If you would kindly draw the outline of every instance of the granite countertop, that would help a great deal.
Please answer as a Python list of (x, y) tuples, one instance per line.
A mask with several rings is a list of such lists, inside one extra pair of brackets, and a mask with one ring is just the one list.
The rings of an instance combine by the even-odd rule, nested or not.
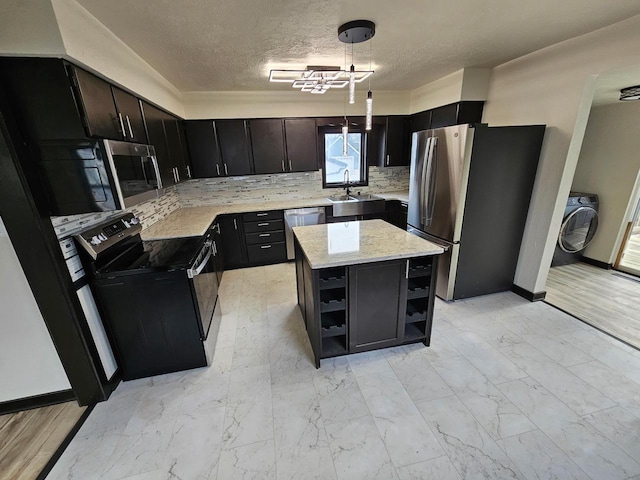
[(293, 227), (293, 231), (312, 269), (367, 263), (372, 262), (440, 254), (444, 252), (442, 247), (409, 233), (382, 220), (366, 220), (361, 221)]
[[(177, 209), (163, 219), (144, 230), (141, 234), (142, 240), (153, 240), (199, 236), (204, 235), (211, 224), (219, 214), (245, 213), (265, 210), (282, 210), (295, 208), (329, 206), (333, 203), (325, 197), (316, 198), (259, 202), (239, 204), (228, 204), (211, 206), (186, 207)], [(386, 200), (396, 199), (404, 202), (408, 202), (408, 192), (391, 192), (387, 193), (374, 194)]]

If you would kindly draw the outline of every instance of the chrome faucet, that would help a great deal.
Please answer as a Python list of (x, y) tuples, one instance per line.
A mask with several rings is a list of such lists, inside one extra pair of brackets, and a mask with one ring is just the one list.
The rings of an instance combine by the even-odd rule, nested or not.
[(346, 191), (346, 195), (349, 196), (350, 192), (349, 183), (349, 170), (347, 169), (345, 169), (343, 177), (343, 181), (344, 187)]

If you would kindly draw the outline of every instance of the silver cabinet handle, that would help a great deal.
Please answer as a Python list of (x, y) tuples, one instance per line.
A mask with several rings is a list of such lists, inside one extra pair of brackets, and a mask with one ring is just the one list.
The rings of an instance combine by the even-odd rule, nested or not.
[(272, 245), (263, 245), (259, 248), (264, 249), (268, 249), (272, 247)]
[(122, 133), (123, 136), (126, 137), (126, 131), (124, 125), (123, 118), (121, 113), (118, 113), (118, 117)]
[(213, 252), (214, 256), (217, 255), (217, 245), (215, 241), (213, 241)]
[(174, 179), (174, 183), (178, 183), (176, 174), (175, 167), (173, 167), (172, 170), (173, 177)]
[(285, 167), (284, 158), (281, 162), (282, 171), (285, 172)]
[(292, 171), (292, 160), (290, 159), (288, 160), (289, 166), (289, 171)]
[(387, 154), (386, 159), (386, 164), (388, 167), (390, 160), (390, 156), (391, 155)]
[(219, 164), (216, 164), (217, 175), (220, 176), (220, 169)]
[(128, 115), (125, 115), (126, 120), (127, 124), (131, 139), (135, 138), (134, 137), (134, 134), (132, 130), (132, 128), (129, 117)]
[(216, 224), (217, 233), (220, 234), (221, 232), (220, 228), (220, 224)]
[(188, 165), (186, 166), (187, 174), (188, 178), (192, 179), (192, 175), (190, 170), (190, 166)]
[(407, 278), (408, 280), (409, 274), (409, 260), (407, 260), (406, 263), (406, 267), (405, 278)]
[(270, 237), (271, 234), (267, 233), (263, 233), (265, 234), (259, 234), (259, 237)]
[(237, 231), (238, 228), (236, 219), (235, 218), (233, 219), (234, 227)]
[(179, 171), (178, 167), (173, 167), (175, 168), (176, 176), (176, 183), (179, 183), (180, 182), (180, 178)]
[(267, 226), (271, 224), (269, 222), (265, 222), (263, 223), (259, 223), (256, 225), (260, 227), (263, 226)]
[(228, 174), (227, 164), (225, 163), (224, 165), (225, 175), (229, 175)]
[(269, 214), (267, 213), (257, 213), (256, 216), (266, 216)]

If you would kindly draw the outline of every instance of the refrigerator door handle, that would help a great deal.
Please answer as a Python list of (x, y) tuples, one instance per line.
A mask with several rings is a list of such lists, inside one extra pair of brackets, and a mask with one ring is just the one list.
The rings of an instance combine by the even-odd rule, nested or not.
[(430, 226), (432, 222), (435, 199), (435, 180), (436, 160), (435, 156), (437, 140), (437, 137), (429, 137), (426, 150), (426, 161), (423, 168), (421, 186), (422, 197), (420, 204), (421, 223), (425, 227)]

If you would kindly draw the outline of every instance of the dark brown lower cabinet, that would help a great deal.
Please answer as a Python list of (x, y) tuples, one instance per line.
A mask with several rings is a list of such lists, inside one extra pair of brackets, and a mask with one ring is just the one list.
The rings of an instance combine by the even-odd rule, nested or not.
[(362, 264), (349, 267), (349, 284), (348, 288), (349, 308), (348, 312), (349, 324), (349, 349), (351, 353), (359, 352), (396, 345), (402, 341), (404, 330), (404, 318), (406, 310), (407, 284), (406, 272), (408, 259), (393, 261)]
[(312, 269), (295, 239), (295, 259), (298, 301), (313, 351), (316, 368), (320, 367), (321, 359), (417, 342), (429, 346), (434, 308), (436, 275), (438, 256), (431, 256), (316, 269)]

